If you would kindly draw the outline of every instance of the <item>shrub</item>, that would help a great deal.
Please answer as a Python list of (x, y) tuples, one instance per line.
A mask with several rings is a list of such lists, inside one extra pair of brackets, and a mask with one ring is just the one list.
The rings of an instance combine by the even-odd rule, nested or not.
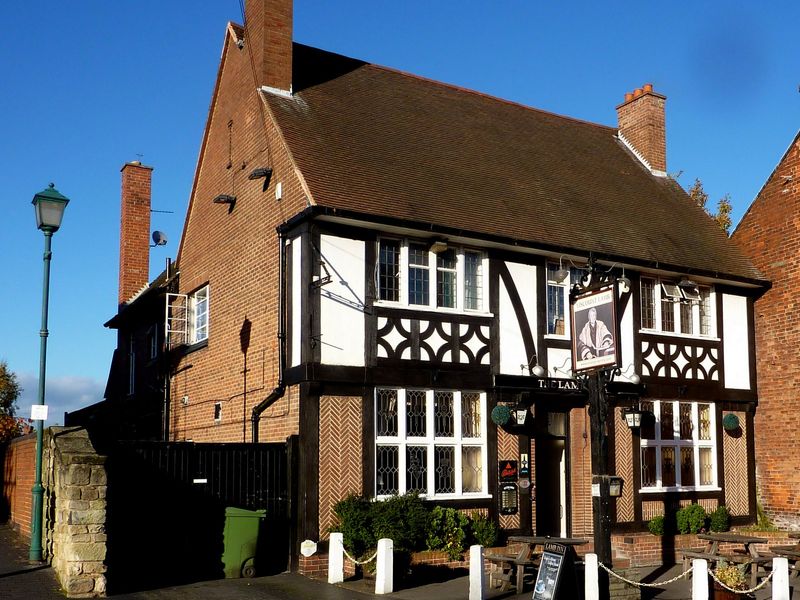
[(408, 494), (401, 496), (394, 496), (383, 501), (372, 503), (372, 532), (375, 540), (383, 538), (393, 539), (394, 550), (399, 552), (420, 550), (424, 548), (428, 531), (430, 514), (417, 494)]
[(467, 517), (454, 509), (437, 506), (431, 511), (431, 516), (426, 543), (429, 550), (445, 550), (451, 560), (457, 560), (461, 558), (465, 548), (466, 532), (468, 525)]
[(343, 544), (348, 553), (357, 558), (361, 557), (370, 549), (375, 547), (377, 539), (373, 534), (372, 525), (372, 503), (363, 497), (352, 494), (335, 504), (333, 508), (337, 521), (329, 530), (343, 533)]
[(470, 529), (472, 541), (476, 544), (486, 547), (490, 547), (494, 546), (497, 540), (498, 534), (497, 528), (494, 522), (488, 519), (483, 515), (479, 513), (473, 513), (471, 516)]
[(700, 532), (706, 528), (707, 514), (705, 510), (701, 505), (696, 504), (692, 504), (679, 510), (676, 515), (677, 521), (677, 528), (679, 533), (691, 533), (695, 534)]
[(665, 516), (656, 516), (648, 522), (648, 528), (651, 534), (658, 536), (664, 535), (665, 529)]
[(721, 505), (710, 515), (710, 529), (714, 532), (724, 532), (729, 530), (730, 526), (730, 515), (726, 505)]

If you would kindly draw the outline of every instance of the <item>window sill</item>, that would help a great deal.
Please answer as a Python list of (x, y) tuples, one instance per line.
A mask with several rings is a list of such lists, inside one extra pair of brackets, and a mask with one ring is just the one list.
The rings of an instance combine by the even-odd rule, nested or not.
[(563, 334), (545, 334), (543, 339), (549, 340), (571, 341), (571, 336), (569, 335)]
[[(428, 495), (420, 494), (420, 499), (431, 502), (438, 501), (458, 501), (481, 500), (490, 500), (494, 497), (490, 494), (478, 493), (470, 493), (460, 495), (450, 494)], [(381, 501), (396, 497), (393, 495), (376, 495), (376, 500)]]
[(477, 310), (454, 309), (442, 307), (433, 307), (426, 305), (414, 305), (398, 303), (386, 301), (379, 301), (375, 300), (373, 306), (381, 308), (387, 308), (420, 312), (428, 312), (434, 314), (442, 314), (466, 316), (483, 317), (489, 318), (494, 317), (494, 313)]
[(695, 486), (691, 487), (680, 487), (640, 488), (638, 492), (641, 494), (679, 493), (713, 492), (718, 492), (722, 489), (717, 486)]
[(208, 337), (205, 340), (191, 344), (176, 346), (172, 351), (181, 356), (185, 356), (192, 353), (202, 349), (208, 346)]
[(669, 337), (673, 337), (679, 339), (685, 339), (702, 341), (713, 342), (717, 342), (721, 341), (719, 337), (713, 336), (706, 336), (671, 332), (667, 332), (651, 329), (643, 329), (638, 330), (641, 335), (649, 335)]

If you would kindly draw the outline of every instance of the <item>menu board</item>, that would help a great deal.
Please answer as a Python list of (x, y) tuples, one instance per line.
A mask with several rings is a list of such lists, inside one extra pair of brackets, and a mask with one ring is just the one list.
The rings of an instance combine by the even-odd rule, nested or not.
[(566, 547), (560, 544), (549, 543), (545, 545), (541, 560), (532, 596), (532, 600), (552, 600), (557, 598), (559, 583), (563, 564), (565, 559)]

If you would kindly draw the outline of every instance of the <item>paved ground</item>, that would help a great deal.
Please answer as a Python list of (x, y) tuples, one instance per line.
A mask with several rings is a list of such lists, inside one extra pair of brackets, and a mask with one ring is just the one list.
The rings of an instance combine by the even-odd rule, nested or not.
[[(274, 576), (249, 579), (207, 581), (181, 586), (112, 596), (121, 600), (376, 600), (373, 582), (361, 580), (335, 586), (287, 573)], [(63, 600), (54, 572), (49, 566), (32, 566), (27, 563), (28, 544), (7, 525), (0, 525), (0, 600)], [(463, 600), (468, 598), (469, 583), (467, 577), (459, 577), (451, 580), (400, 590), (388, 596), (390, 600)], [(682, 579), (661, 588), (644, 589), (642, 599), (675, 600), (689, 600), (691, 596), (691, 580)], [(633, 579), (640, 581), (664, 581), (681, 573), (679, 566), (666, 569), (641, 569)], [(488, 597), (493, 599), (528, 600), (531, 596), (531, 589), (521, 594), (490, 592)], [(755, 595), (760, 600), (771, 598), (771, 590), (768, 586)], [(800, 600), (800, 589), (793, 589), (793, 600)]]

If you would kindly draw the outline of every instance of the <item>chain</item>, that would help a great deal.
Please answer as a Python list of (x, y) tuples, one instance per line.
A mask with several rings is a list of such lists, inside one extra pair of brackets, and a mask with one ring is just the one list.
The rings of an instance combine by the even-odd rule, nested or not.
[(375, 553), (371, 557), (363, 561), (359, 561), (352, 557), (346, 550), (342, 545), (342, 550), (345, 555), (349, 560), (357, 565), (361, 565), (366, 564), (370, 562), (376, 558), (378, 553), (376, 549)]
[(693, 571), (693, 567), (689, 567), (688, 570), (671, 579), (659, 582), (648, 583), (642, 582), (636, 582), (628, 579), (616, 573), (601, 562), (598, 562), (598, 565), (611, 575), (624, 582), (630, 585), (640, 587), (659, 587), (673, 583)]
[(770, 572), (762, 581), (761, 583), (751, 589), (741, 590), (734, 589), (729, 587), (725, 584), (719, 580), (715, 574), (714, 570), (709, 570), (710, 575), (711, 575), (715, 582), (725, 589), (729, 591), (733, 592), (737, 594), (749, 594), (759, 590), (765, 586), (769, 582), (772, 577), (774, 572)]

